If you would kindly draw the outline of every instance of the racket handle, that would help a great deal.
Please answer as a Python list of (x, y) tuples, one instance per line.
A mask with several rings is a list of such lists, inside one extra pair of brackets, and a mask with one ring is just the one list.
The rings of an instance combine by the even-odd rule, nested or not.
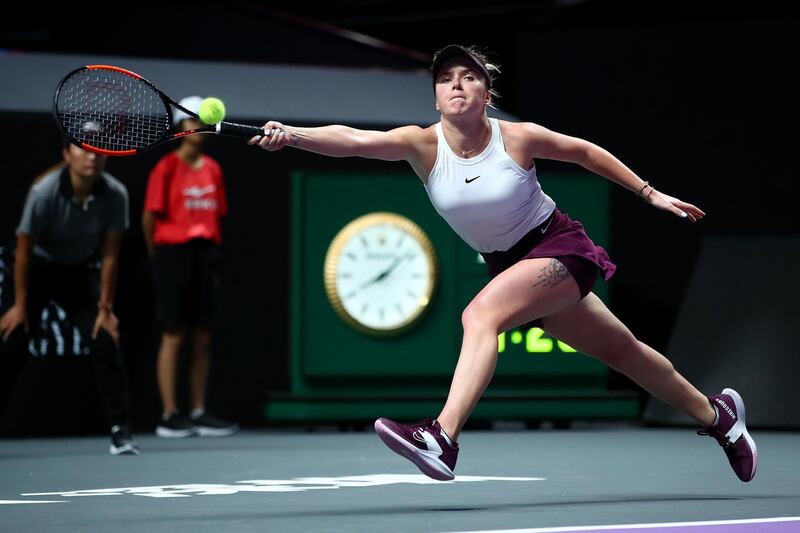
[(240, 124), (223, 121), (219, 123), (218, 133), (224, 135), (235, 136), (249, 139), (257, 135), (265, 136), (265, 130), (261, 127)]

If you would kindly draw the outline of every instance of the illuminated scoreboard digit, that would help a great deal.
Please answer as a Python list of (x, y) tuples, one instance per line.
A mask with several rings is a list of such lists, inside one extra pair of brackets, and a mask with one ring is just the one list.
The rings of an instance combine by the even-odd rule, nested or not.
[(525, 353), (534, 354), (576, 353), (576, 350), (561, 341), (549, 337), (541, 328), (535, 327), (524, 333), (517, 329), (507, 332), (501, 333), (498, 337), (498, 353), (503, 354), (507, 349), (512, 350), (514, 346), (519, 346)]

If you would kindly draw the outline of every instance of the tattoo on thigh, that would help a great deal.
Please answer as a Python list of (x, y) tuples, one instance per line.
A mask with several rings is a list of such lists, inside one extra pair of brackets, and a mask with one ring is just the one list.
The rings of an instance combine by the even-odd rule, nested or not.
[(567, 278), (570, 274), (566, 268), (561, 262), (554, 258), (553, 257), (548, 265), (542, 268), (539, 273), (536, 283), (533, 284), (534, 287), (540, 286), (545, 287), (553, 287), (557, 285)]

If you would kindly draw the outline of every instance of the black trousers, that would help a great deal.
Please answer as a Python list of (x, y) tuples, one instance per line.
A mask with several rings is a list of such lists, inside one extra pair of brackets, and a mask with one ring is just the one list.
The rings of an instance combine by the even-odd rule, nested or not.
[[(76, 266), (36, 263), (31, 265), (29, 278), (27, 315), (29, 323), (28, 334), (20, 325), (5, 342), (0, 336), (0, 414), (5, 411), (17, 376), (29, 357), (28, 345), (32, 334), (38, 330), (43, 310), (52, 299), (66, 312), (68, 318), (81, 334), (81, 349), (89, 351), (102, 409), (110, 426), (128, 424), (130, 420), (130, 392), (121, 351), (107, 332), (100, 330), (96, 339), (92, 339), (92, 331), (98, 312), (97, 304), (100, 291), (100, 272), (98, 263), (94, 261)], [(0, 265), (2, 276), (0, 299), (0, 315), (4, 314), (14, 303), (13, 264), (6, 255)], [(71, 346), (75, 340), (70, 338), (64, 341)]]

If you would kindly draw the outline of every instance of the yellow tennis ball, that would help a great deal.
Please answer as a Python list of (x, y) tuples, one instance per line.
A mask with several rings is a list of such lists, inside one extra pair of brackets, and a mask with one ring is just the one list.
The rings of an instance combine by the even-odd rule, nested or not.
[(214, 125), (222, 121), (225, 116), (225, 108), (224, 104), (220, 99), (213, 97), (209, 97), (202, 100), (198, 110), (198, 114), (202, 122), (209, 125)]

